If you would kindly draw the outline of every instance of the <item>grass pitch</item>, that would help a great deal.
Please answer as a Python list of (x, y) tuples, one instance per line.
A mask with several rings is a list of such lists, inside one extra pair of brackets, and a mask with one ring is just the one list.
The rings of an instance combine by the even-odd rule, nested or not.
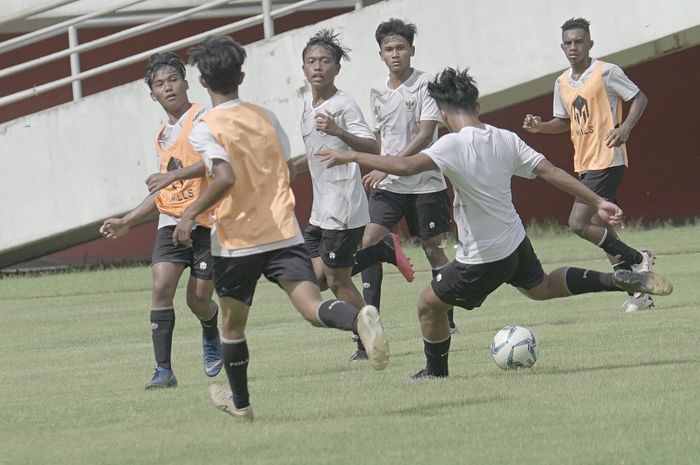
[[(700, 446), (699, 371), (700, 275), (700, 226), (623, 231), (623, 238), (634, 246), (653, 249), (658, 256), (655, 269), (671, 278), (676, 288), (672, 296), (656, 298), (657, 309), (625, 315), (623, 293), (603, 293), (545, 302), (530, 301), (510, 287), (502, 287), (477, 310), (455, 312), (460, 333), (452, 339), (449, 379), (411, 382), (404, 378), (423, 366), (422, 344), (415, 316), (415, 301), (431, 275), (419, 248), (408, 248), (418, 271), (416, 281), (409, 285), (389, 269), (385, 274), (382, 315), (393, 353), (387, 370), (376, 373), (368, 364), (348, 365), (344, 360), (354, 349), (347, 333), (311, 327), (294, 311), (281, 290), (263, 280), (258, 287), (247, 332), (251, 354), (250, 387), (256, 421), (242, 426), (208, 404), (207, 379), (202, 371), (199, 324), (186, 308), (182, 286), (177, 294), (173, 365), (180, 384), (175, 390), (143, 391), (153, 366), (148, 317), (151, 280), (148, 267), (0, 279), (0, 464), (206, 464), (210, 463), (327, 465), (354, 464), (695, 464)], [(498, 369), (490, 358), (489, 345), (497, 329), (512, 323), (530, 326), (540, 342), (540, 359), (533, 369), (509, 372)], [(534, 235), (533, 243), (547, 271), (566, 264), (602, 270), (609, 268), (599, 249), (569, 233)], [(223, 372), (216, 380), (226, 383)]]

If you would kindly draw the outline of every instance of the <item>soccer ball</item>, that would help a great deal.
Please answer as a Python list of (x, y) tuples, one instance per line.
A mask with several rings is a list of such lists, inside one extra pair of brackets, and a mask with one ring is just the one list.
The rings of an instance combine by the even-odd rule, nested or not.
[(514, 325), (510, 325), (503, 328), (497, 332), (493, 339), (491, 346), (491, 351), (494, 361), (498, 367), (505, 370), (519, 368), (528, 368), (533, 366), (537, 360), (538, 356), (539, 350), (535, 336), (527, 327)]

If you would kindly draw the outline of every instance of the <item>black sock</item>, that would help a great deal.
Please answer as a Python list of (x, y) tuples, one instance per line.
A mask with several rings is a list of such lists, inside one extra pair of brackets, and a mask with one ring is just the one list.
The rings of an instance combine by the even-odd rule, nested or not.
[[(449, 323), (450, 328), (455, 328), (456, 326), (454, 320), (454, 309), (450, 308), (447, 312)], [(432, 269), (431, 271), (432, 273), (432, 277), (435, 278), (440, 272), (442, 268), (442, 267), (438, 269)]]
[(621, 290), (612, 284), (612, 273), (603, 273), (585, 269), (571, 267), (567, 269), (565, 277), (567, 287), (572, 295), (595, 292), (608, 291), (619, 291)]
[(448, 376), (448, 357), (451, 339), (449, 336), (448, 338), (440, 342), (431, 342), (424, 339), (424, 352), (426, 356), (426, 369), (434, 375), (439, 376)]
[(349, 331), (357, 332), (357, 319), (359, 311), (351, 305), (343, 301), (335, 300), (326, 300), (320, 304), (316, 314), (318, 318), (326, 327)]
[(150, 319), (152, 335), (153, 348), (156, 362), (158, 367), (171, 369), (171, 352), (172, 340), (175, 323), (175, 314), (173, 306), (155, 310), (153, 308), (150, 313)]
[(366, 304), (375, 306), (378, 310), (380, 308), (381, 294), (381, 288), (383, 277), (383, 273), (381, 264), (376, 264), (362, 271), (363, 297)]
[(214, 339), (219, 337), (218, 326), (217, 328), (218, 312), (218, 307), (215, 302), (212, 301), (211, 304), (215, 307), (215, 311), (213, 315), (210, 319), (206, 320), (199, 320), (202, 327), (202, 333), (204, 338), (208, 340)]
[(599, 247), (603, 249), (608, 254), (618, 258), (630, 265), (641, 263), (643, 261), (643, 257), (641, 253), (622, 242), (614, 232), (607, 231), (606, 236), (600, 244)]
[[(384, 262), (390, 263), (396, 265), (396, 256), (392, 246), (388, 244), (393, 242), (387, 242), (386, 238), (378, 242), (378, 243), (360, 250), (355, 254), (355, 262), (351, 273), (353, 276), (376, 264)], [(389, 241), (391, 241), (391, 236), (388, 234)]]
[(223, 357), (224, 365), (232, 392), (233, 402), (236, 408), (240, 409), (250, 405), (247, 378), (247, 369), (249, 362), (249, 354), (246, 339), (235, 341), (222, 340)]

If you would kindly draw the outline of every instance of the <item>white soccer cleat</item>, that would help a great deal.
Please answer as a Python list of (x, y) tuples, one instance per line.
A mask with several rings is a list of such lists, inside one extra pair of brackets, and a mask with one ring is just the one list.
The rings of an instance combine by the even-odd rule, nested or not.
[(642, 263), (632, 265), (632, 270), (636, 272), (647, 272), (651, 271), (651, 270), (656, 258), (652, 252), (648, 250), (643, 250), (640, 252), (643, 257)]
[(357, 331), (373, 367), (378, 370), (384, 370), (388, 364), (389, 358), (389, 347), (388, 340), (381, 322), (377, 308), (371, 305), (367, 305), (359, 311), (357, 323)]
[(629, 297), (629, 298), (623, 305), (625, 308), (626, 313), (630, 313), (642, 310), (650, 309), (655, 307), (653, 299), (650, 294), (636, 293), (634, 295)]
[(253, 422), (253, 412), (250, 405), (241, 409), (236, 408), (233, 402), (231, 391), (225, 387), (216, 383), (214, 383), (209, 386), (209, 397), (212, 403), (218, 408), (231, 415), (236, 422)]

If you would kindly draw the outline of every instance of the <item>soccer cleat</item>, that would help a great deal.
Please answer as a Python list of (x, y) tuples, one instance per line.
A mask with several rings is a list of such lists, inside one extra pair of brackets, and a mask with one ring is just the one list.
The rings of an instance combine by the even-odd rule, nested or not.
[(381, 322), (377, 308), (371, 305), (367, 305), (359, 311), (357, 322), (357, 331), (364, 346), (368, 357), (372, 364), (373, 368), (380, 370), (386, 368), (389, 360), (389, 347), (388, 340)]
[(651, 272), (644, 272), (640, 273), (627, 270), (615, 270), (612, 275), (612, 284), (621, 289), (633, 294), (638, 292), (656, 295), (667, 295), (672, 293), (673, 289), (672, 283), (662, 275)]
[(643, 257), (642, 263), (632, 265), (632, 270), (635, 272), (650, 272), (655, 261), (655, 256), (651, 251), (647, 250), (643, 250), (640, 252)]
[(211, 339), (207, 339), (203, 337), (202, 341), (203, 353), (203, 364), (204, 370), (207, 376), (212, 377), (216, 376), (221, 370), (223, 365), (222, 348), (219, 336)]
[(250, 405), (240, 409), (235, 407), (232, 397), (232, 392), (225, 387), (217, 383), (213, 383), (208, 388), (210, 400), (216, 407), (231, 415), (236, 422), (244, 423), (247, 422), (252, 422), (254, 418), (252, 409)]
[(442, 374), (437, 374), (431, 371), (426, 368), (423, 368), (416, 373), (408, 377), (409, 380), (432, 379), (443, 378), (448, 377), (448, 373)]
[(405, 254), (400, 244), (400, 241), (398, 237), (395, 233), (386, 234), (383, 239), (386, 244), (390, 247), (394, 255), (392, 263), (398, 268), (400, 272), (407, 282), (411, 282), (414, 280), (415, 276), (414, 270), (409, 258)]
[(355, 353), (348, 358), (347, 361), (348, 363), (352, 363), (364, 361), (368, 360), (369, 358), (366, 351), (361, 349), (357, 349)]
[(635, 293), (634, 295), (629, 297), (629, 298), (623, 305), (625, 308), (626, 313), (630, 313), (642, 310), (650, 309), (655, 307), (653, 299), (649, 294), (641, 293)]
[(162, 367), (156, 367), (152, 378), (145, 386), (145, 390), (155, 389), (177, 387), (177, 380), (172, 370)]

